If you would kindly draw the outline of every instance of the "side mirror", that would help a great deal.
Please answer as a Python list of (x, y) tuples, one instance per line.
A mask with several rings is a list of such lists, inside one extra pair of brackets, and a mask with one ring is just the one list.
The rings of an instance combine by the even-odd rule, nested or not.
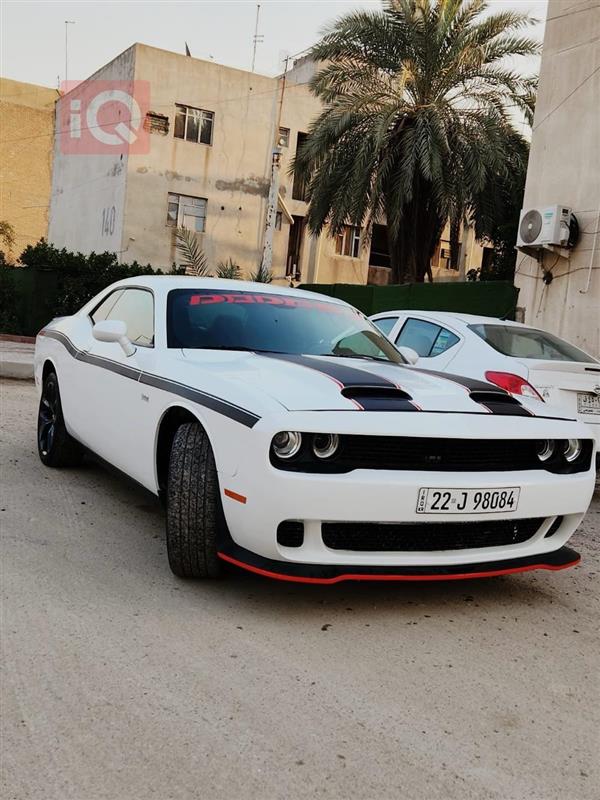
[(409, 347), (403, 346), (399, 346), (399, 351), (408, 362), (409, 364), (414, 365), (418, 362), (419, 358), (419, 354), (413, 349)]
[(93, 327), (92, 332), (93, 337), (99, 341), (113, 343), (118, 343), (128, 357), (135, 353), (136, 349), (127, 335), (127, 327), (125, 322), (116, 320), (105, 320), (97, 322)]

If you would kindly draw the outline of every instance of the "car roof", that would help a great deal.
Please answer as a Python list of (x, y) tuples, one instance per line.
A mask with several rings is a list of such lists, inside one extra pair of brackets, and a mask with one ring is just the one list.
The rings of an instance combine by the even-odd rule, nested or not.
[(206, 277), (199, 277), (180, 275), (143, 275), (121, 280), (112, 286), (128, 286), (128, 285), (153, 289), (163, 289), (168, 282), (168, 289), (205, 289), (239, 291), (252, 291), (264, 294), (272, 294), (326, 301), (340, 305), (351, 307), (348, 303), (335, 297), (285, 286), (248, 281), (234, 280)]
[(447, 323), (463, 323), (465, 326), (473, 324), (499, 324), (527, 328), (531, 327), (520, 323), (491, 316), (477, 315), (459, 312), (453, 312), (422, 309), (398, 309), (378, 313), (372, 317), (378, 317), (391, 316), (401, 314), (416, 316), (421, 316)]

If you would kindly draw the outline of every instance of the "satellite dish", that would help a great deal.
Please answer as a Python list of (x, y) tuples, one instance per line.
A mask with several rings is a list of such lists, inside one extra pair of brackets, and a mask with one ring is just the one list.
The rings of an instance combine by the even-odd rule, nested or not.
[(519, 231), (520, 237), (523, 242), (527, 244), (535, 242), (539, 236), (542, 228), (542, 216), (538, 210), (532, 209), (525, 214), (522, 219), (520, 224)]

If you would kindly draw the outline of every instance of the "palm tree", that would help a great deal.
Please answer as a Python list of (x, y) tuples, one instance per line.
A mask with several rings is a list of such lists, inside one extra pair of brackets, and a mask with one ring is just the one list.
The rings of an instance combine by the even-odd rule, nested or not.
[(394, 281), (422, 280), (447, 218), (460, 217), (485, 184), (488, 173), (501, 171), (513, 127), (514, 110), (525, 107), (531, 91), (532, 79), (520, 75), (508, 62), (512, 57), (536, 54), (540, 45), (520, 32), (535, 21), (527, 14), (512, 10), (490, 13), (485, 0), (387, 0), (382, 11), (357, 11), (338, 18), (311, 51), (313, 58), (324, 65), (311, 81), (311, 89), (325, 106), (291, 166), (308, 185), (308, 225), (318, 235), (327, 223), (333, 236), (347, 224), (369, 227), (375, 222), (387, 221), (391, 263)]

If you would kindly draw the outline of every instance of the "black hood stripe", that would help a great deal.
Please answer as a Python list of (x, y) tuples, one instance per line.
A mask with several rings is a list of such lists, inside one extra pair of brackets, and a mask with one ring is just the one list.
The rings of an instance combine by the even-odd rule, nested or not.
[(292, 354), (278, 353), (260, 353), (261, 356), (286, 361), (313, 369), (326, 375), (339, 383), (341, 388), (354, 387), (396, 387), (395, 383), (383, 377), (343, 364), (334, 363), (323, 358)]
[(439, 371), (425, 370), (413, 367), (414, 371), (424, 374), (433, 375), (438, 378), (445, 379), (463, 387), (470, 394), (472, 401), (482, 406), (494, 415), (511, 416), (521, 416), (532, 417), (536, 415), (524, 406), (511, 394), (495, 384)]
[(260, 356), (285, 361), (314, 370), (334, 380), (340, 388), (341, 394), (356, 405), (360, 410), (371, 411), (394, 411), (413, 412), (420, 409), (412, 401), (411, 396), (396, 383), (384, 377), (340, 363), (335, 363), (324, 358), (307, 356), (298, 354), (260, 353)]
[(75, 359), (120, 375), (143, 384), (167, 391), (221, 414), (251, 429), (261, 418), (257, 415), (232, 403), (181, 383), (150, 374), (124, 364), (79, 350), (66, 335), (59, 331), (44, 329), (39, 334), (60, 342)]
[(493, 393), (511, 396), (508, 392), (495, 384), (482, 381), (479, 380), (444, 372), (431, 370), (426, 370), (416, 367), (412, 367), (411, 370), (426, 375), (431, 375), (448, 380), (465, 388), (468, 392), (477, 391)]

